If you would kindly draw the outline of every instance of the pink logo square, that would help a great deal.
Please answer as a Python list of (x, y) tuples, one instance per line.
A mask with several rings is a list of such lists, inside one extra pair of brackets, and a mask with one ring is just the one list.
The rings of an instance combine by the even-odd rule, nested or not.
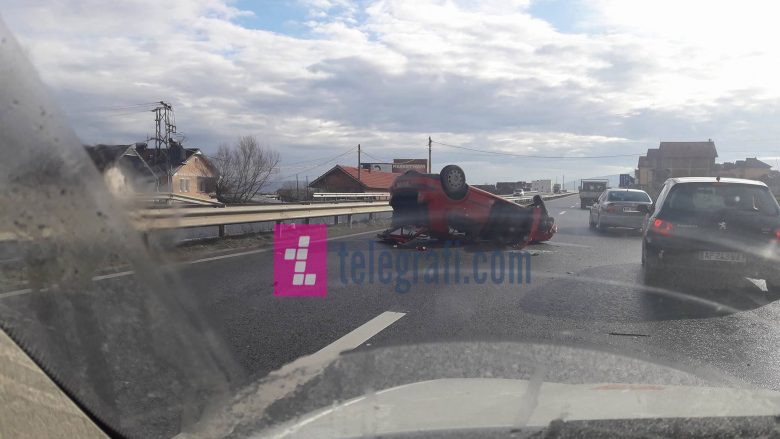
[(274, 296), (312, 296), (325, 297), (327, 293), (327, 235), (326, 224), (275, 224), (274, 229)]

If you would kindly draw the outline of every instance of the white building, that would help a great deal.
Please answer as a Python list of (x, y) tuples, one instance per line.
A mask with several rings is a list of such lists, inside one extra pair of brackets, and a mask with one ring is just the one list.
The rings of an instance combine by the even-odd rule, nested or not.
[(547, 179), (545, 180), (535, 180), (531, 182), (531, 191), (534, 191), (542, 193), (552, 193), (552, 184), (551, 180)]

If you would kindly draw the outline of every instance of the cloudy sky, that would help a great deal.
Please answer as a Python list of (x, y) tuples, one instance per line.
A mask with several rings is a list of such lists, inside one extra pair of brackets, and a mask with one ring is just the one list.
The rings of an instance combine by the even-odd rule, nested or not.
[[(389, 0), (349, 2), (345, 0), (237, 1), (209, 0), (136, 0), (117, 2), (98, 0), (0, 0), (0, 13), (26, 51), (85, 143), (129, 143), (146, 139), (154, 130), (151, 102), (163, 100), (173, 103), (178, 128), (190, 146), (209, 152), (240, 135), (253, 135), (282, 154), (282, 168), (277, 178), (314, 177), (335, 163), (354, 164), (357, 160), (355, 145), (362, 144), (366, 162), (427, 156), (427, 139), (478, 151), (433, 144), (434, 170), (448, 163), (462, 164), (471, 183), (540, 178), (567, 179), (630, 172), (638, 155), (662, 140), (715, 140), (722, 161), (758, 155), (777, 168), (780, 150), (780, 26), (776, 26), (777, 7), (763, 1), (600, 0), (588, 1), (538, 0)], [(617, 156), (610, 158), (535, 158), (522, 155), (562, 157)]]

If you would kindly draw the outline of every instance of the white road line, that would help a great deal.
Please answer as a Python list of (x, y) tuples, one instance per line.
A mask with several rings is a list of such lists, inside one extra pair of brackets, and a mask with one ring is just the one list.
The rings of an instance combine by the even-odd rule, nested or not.
[(562, 242), (556, 241), (548, 241), (544, 243), (544, 244), (552, 246), (567, 247), (588, 248), (590, 248), (590, 246), (586, 245), (571, 243)]
[(367, 322), (311, 355), (300, 358), (292, 362), (287, 364), (277, 371), (272, 372), (281, 376), (285, 376), (296, 370), (319, 365), (326, 364), (338, 357), (341, 352), (351, 350), (356, 348), (404, 316), (405, 313), (386, 311)]
[(91, 279), (94, 281), (109, 279), (113, 278), (126, 276), (134, 274), (134, 271), (124, 271), (122, 272), (114, 273), (103, 275), (95, 276)]
[[(188, 265), (224, 259), (243, 256), (252, 254), (268, 252), (273, 250), (273, 247), (267, 247), (243, 252), (233, 253), (211, 257), (204, 258), (191, 261), (186, 261), (177, 263), (181, 265)], [(136, 272), (131, 270), (130, 271), (126, 271), (95, 276), (91, 280), (97, 281), (132, 275)], [(31, 293), (32, 289), (23, 289), (2, 293), (0, 293), (0, 299)], [(340, 236), (326, 239), (330, 241), (350, 238), (352, 237), (375, 233), (380, 229), (362, 232)]]
[(568, 211), (562, 211), (558, 214), (561, 215), (562, 215), (566, 213)]
[[(271, 373), (249, 392), (246, 392), (239, 402), (242, 408), (242, 416), (236, 416), (231, 413), (204, 418), (199, 424), (192, 427), (193, 431), (198, 432), (198, 437), (221, 437), (228, 436), (239, 422), (244, 420), (243, 413), (264, 413), (270, 405), (299, 389), (305, 384), (319, 375), (330, 363), (338, 358), (339, 353), (357, 347), (405, 315), (405, 313), (392, 312), (386, 311), (370, 320), (337, 340), (311, 355), (300, 358)], [(282, 435), (290, 434), (285, 430), (281, 430)]]
[(762, 291), (764, 292), (768, 292), (768, 290), (765, 279), (761, 279), (745, 278), (757, 287)]
[(24, 289), (22, 290), (18, 290), (9, 292), (1, 293), (0, 295), (0, 299), (22, 295), (32, 292), (32, 290), (30, 289)]
[(233, 253), (211, 257), (204, 258), (190, 261), (183, 261), (178, 264), (184, 265), (188, 265), (205, 262), (236, 257), (272, 251), (273, 250), (272, 246), (267, 248), (264, 248), (241, 252)]

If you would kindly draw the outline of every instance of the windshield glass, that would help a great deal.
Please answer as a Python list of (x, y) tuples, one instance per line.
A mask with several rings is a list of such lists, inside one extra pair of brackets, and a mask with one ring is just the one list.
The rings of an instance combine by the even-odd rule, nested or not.
[(618, 192), (609, 192), (608, 196), (607, 201), (626, 202), (651, 202), (650, 197), (646, 193), (638, 192), (620, 191)]
[(765, 2), (684, 4), (665, 1), (473, 0), (189, 0), (110, 2), (94, 0), (0, 1), (0, 437), (246, 438), (267, 437), (527, 436), (573, 428), (572, 436), (588, 436), (592, 428), (622, 437), (768, 435), (780, 414), (780, 159), (777, 150), (779, 8)]
[(726, 210), (756, 212), (767, 215), (778, 215), (778, 205), (776, 200), (765, 187), (741, 184), (717, 183), (689, 183), (677, 185), (673, 187), (665, 204), (670, 210), (689, 212), (713, 212)]

